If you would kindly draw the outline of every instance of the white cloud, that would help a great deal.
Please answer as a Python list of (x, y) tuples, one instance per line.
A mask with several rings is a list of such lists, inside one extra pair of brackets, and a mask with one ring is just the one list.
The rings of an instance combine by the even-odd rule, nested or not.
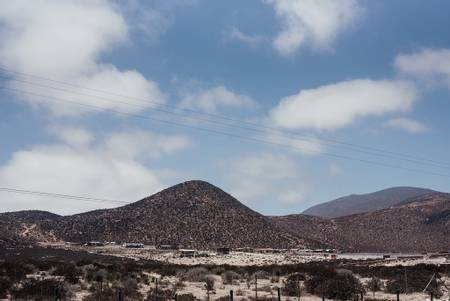
[(259, 45), (265, 41), (264, 37), (260, 35), (251, 35), (243, 32), (238, 28), (235, 26), (230, 26), (224, 33), (226, 39), (241, 42), (249, 46), (254, 47)]
[[(110, 2), (103, 0), (81, 1), (38, 0), (34, 1), (16, 0), (18, 1), (3, 1), (0, 13), (0, 21), (2, 28), (0, 34), (0, 63), (10, 69), (20, 72), (34, 74), (100, 90), (104, 90), (140, 99), (148, 99), (155, 102), (164, 102), (164, 97), (155, 82), (148, 80), (141, 74), (135, 70), (124, 71), (118, 70), (115, 66), (101, 62), (101, 55), (128, 41), (128, 25), (123, 17)], [(11, 87), (22, 90), (97, 106), (106, 109), (115, 109), (127, 112), (136, 112), (152, 106), (150, 102), (143, 102), (127, 99), (127, 101), (141, 106), (131, 106), (117, 102), (124, 99), (73, 87), (62, 86), (53, 82), (51, 85), (69, 89), (77, 94), (91, 94), (92, 98), (16, 82), (10, 82)], [(49, 102), (43, 98), (19, 93), (20, 98), (34, 105), (45, 106), (57, 115), (75, 115), (86, 111), (86, 109), (59, 101)], [(107, 101), (101, 97), (114, 101)]]
[(280, 201), (289, 204), (293, 204), (300, 203), (304, 201), (304, 192), (302, 191), (298, 191), (292, 190), (290, 191), (282, 192), (279, 197)]
[(219, 109), (234, 108), (250, 107), (255, 104), (252, 99), (248, 96), (236, 93), (221, 85), (210, 88), (198, 89), (194, 91), (184, 91), (182, 94), (182, 98), (178, 106), (182, 109), (190, 109), (199, 110), (208, 113), (217, 113)]
[(193, 4), (196, 0), (164, 0), (158, 1), (130, 0), (118, 1), (118, 4), (125, 12), (126, 19), (130, 21), (132, 31), (136, 31), (140, 35), (144, 34), (148, 41), (153, 42), (157, 39), (170, 28), (174, 21), (174, 11), (176, 8)]
[(226, 172), (231, 188), (231, 193), (243, 202), (267, 201), (269, 199), (273, 202), (296, 203), (302, 201), (305, 190), (305, 184), (300, 181), (300, 173), (296, 163), (288, 157), (281, 155), (277, 155), (270, 153), (260, 153), (245, 156), (235, 159), (231, 163), (226, 165), (227, 170)]
[(191, 141), (188, 137), (180, 135), (169, 136), (157, 134), (140, 130), (135, 130), (137, 131), (116, 133), (107, 138), (104, 144), (104, 147), (107, 152), (115, 155), (121, 157), (123, 156), (131, 158), (137, 158), (141, 156), (154, 157), (158, 157), (165, 155), (172, 154), (180, 150), (186, 149), (192, 145)]
[(363, 9), (358, 0), (342, 0), (338, 1), (334, 0), (265, 0), (265, 2), (273, 6), (277, 15), (281, 22), (282, 29), (274, 41), (274, 46), (281, 55), (291, 55), (295, 52), (302, 46), (307, 43), (317, 48), (329, 48), (338, 35), (352, 24), (361, 14)]
[(267, 132), (267, 139), (272, 143), (278, 144), (285, 145), (291, 148), (296, 152), (306, 155), (317, 155), (323, 152), (325, 148), (322, 142), (318, 139), (312, 137), (304, 136), (306, 137), (299, 136), (299, 137), (283, 135), (279, 135), (272, 132)]
[(419, 52), (410, 54), (402, 54), (397, 56), (395, 60), (395, 65), (398, 71), (405, 75), (413, 77), (433, 83), (434, 82), (442, 82), (450, 88), (450, 49), (425, 49)]
[(302, 90), (298, 94), (286, 97), (281, 100), (278, 106), (271, 111), (271, 117), (274, 124), (279, 127), (291, 129), (303, 129), (307, 128), (319, 130), (331, 130), (343, 127), (352, 123), (359, 118), (369, 116), (378, 116), (389, 113), (398, 112), (404, 112), (409, 110), (413, 104), (417, 96), (416, 88), (411, 84), (403, 81), (378, 81), (366, 79), (358, 79), (319, 87), (314, 89)]
[(89, 146), (94, 140), (93, 135), (88, 131), (84, 129), (75, 127), (53, 126), (49, 128), (50, 133), (54, 134), (58, 138), (70, 146), (77, 148), (84, 148)]
[(427, 131), (428, 127), (425, 125), (417, 121), (407, 118), (394, 118), (389, 120), (389, 121), (385, 123), (385, 126), (395, 128), (401, 129), (411, 133), (422, 133)]
[[(162, 177), (157, 170), (152, 169), (141, 163), (135, 158), (136, 153), (142, 153), (147, 151), (170, 152), (183, 149), (181, 145), (167, 147), (160, 144), (163, 138), (159, 136), (160, 140), (151, 145), (151, 141), (145, 141), (140, 150), (135, 143), (133, 152), (118, 151), (112, 147), (110, 142), (120, 136), (123, 141), (129, 141), (126, 136), (135, 137), (136, 132), (131, 131), (113, 135), (104, 141), (98, 141), (97, 145), (89, 144), (82, 148), (69, 144), (60, 143), (49, 145), (37, 145), (28, 150), (17, 151), (12, 156), (10, 160), (0, 167), (0, 185), (4, 187), (86, 196), (107, 199), (112, 199), (130, 202), (135, 201), (154, 193), (163, 188)], [(53, 198), (40, 198), (9, 194), (2, 195), (2, 211), (29, 209), (49, 210), (54, 212), (66, 214), (102, 207), (110, 207), (115, 205), (107, 204), (90, 203), (76, 200), (65, 200)], [(69, 130), (64, 130), (61, 135), (63, 140), (67, 140), (68, 133), (81, 133), (85, 130), (73, 128)], [(169, 141), (178, 137), (165, 137)], [(149, 137), (155, 134), (149, 133)]]
[(282, 156), (277, 156), (270, 153), (265, 153), (258, 156), (249, 156), (235, 163), (235, 169), (239, 174), (250, 177), (261, 177), (275, 179), (284, 179), (294, 175), (295, 174), (295, 170), (294, 166), (291, 161), (287, 158)]

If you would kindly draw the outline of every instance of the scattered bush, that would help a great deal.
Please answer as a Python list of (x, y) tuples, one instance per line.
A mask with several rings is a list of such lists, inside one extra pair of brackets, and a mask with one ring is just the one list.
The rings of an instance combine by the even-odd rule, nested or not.
[(304, 281), (306, 279), (305, 275), (298, 273), (293, 274), (289, 275), (284, 283), (283, 292), (284, 295), (291, 296), (299, 296), (301, 289), (301, 285), (300, 281)]
[(323, 296), (330, 299), (339, 300), (349, 300), (357, 298), (359, 294), (363, 289), (362, 285), (359, 280), (349, 271), (345, 270), (340, 270), (328, 275), (318, 275), (314, 276), (310, 279), (308, 279), (305, 283), (308, 292), (316, 295)]
[(144, 300), (149, 301), (162, 301), (174, 299), (175, 295), (175, 291), (170, 289), (160, 289), (152, 288), (149, 292), (147, 298)]
[(205, 281), (206, 276), (210, 273), (209, 272), (206, 268), (201, 267), (198, 267), (190, 269), (183, 274), (181, 276), (182, 279), (186, 281), (197, 282), (201, 282)]
[(48, 279), (40, 281), (33, 279), (28, 279), (19, 287), (15, 288), (11, 290), (11, 294), (14, 299), (35, 300), (55, 300), (53, 299), (65, 300), (68, 296), (68, 292), (66, 288), (63, 283), (52, 279)]
[(200, 300), (193, 295), (194, 294), (188, 293), (190, 294), (185, 294), (177, 295), (177, 300), (180, 301), (196, 301)]
[(78, 283), (81, 273), (74, 264), (60, 264), (56, 266), (56, 267), (52, 272), (51, 274), (57, 276), (63, 276), (65, 280), (66, 281), (72, 284), (74, 284)]
[(373, 293), (374, 296), (375, 294), (375, 292), (380, 291), (383, 289), (383, 283), (379, 278), (375, 277), (373, 277), (368, 281), (366, 285), (367, 289)]
[(232, 284), (234, 280), (238, 280), (240, 279), (240, 275), (237, 273), (233, 271), (226, 271), (222, 273), (222, 278), (223, 284)]
[(6, 277), (0, 277), (0, 300), (1, 298), (5, 298), (7, 297), (7, 293), (10, 289), (12, 287), (13, 283), (10, 278)]
[[(433, 274), (429, 274), (423, 273), (419, 274), (413, 273), (408, 273), (406, 279), (403, 273), (392, 279), (388, 280), (386, 284), (386, 291), (389, 293), (396, 293), (397, 291), (401, 293), (408, 293), (421, 292), (426, 286), (430, 280)], [(427, 288), (427, 292), (433, 293), (436, 298), (442, 296), (441, 285), (442, 287), (441, 281), (437, 281), (441, 278), (438, 273), (433, 279)]]

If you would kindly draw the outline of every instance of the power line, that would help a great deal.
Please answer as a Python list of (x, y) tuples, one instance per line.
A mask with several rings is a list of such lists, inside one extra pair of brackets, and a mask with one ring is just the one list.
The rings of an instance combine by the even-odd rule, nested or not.
[[(184, 128), (189, 128), (208, 133), (230, 137), (269, 145), (273, 145), (293, 149), (305, 151), (305, 149), (296, 145), (279, 143), (258, 138), (248, 137), (226, 132), (219, 131), (214, 129), (194, 126), (189, 124), (161, 119), (133, 113), (123, 112), (117, 110), (105, 108), (97, 106), (54, 97), (52, 96), (38, 94), (17, 89), (0, 86), (0, 88), (17, 92), (19, 93), (31, 95), (44, 98), (44, 101), (51, 102), (50, 98), (59, 102), (63, 102), (80, 106), (86, 107), (103, 112), (109, 112), (141, 119), (150, 120)], [(437, 176), (446, 177), (450, 177), (450, 174), (437, 173), (413, 168), (405, 167), (404, 166), (378, 162), (364, 159), (356, 158), (344, 155), (321, 151), (316, 153), (318, 154), (335, 158), (342, 159), (375, 165), (396, 169)]]
[(280, 133), (284, 136), (290, 139), (294, 136), (300, 140), (316, 142), (320, 141), (325, 144), (339, 145), (348, 149), (354, 151), (381, 157), (394, 158), (412, 163), (423, 165), (428, 165), (441, 168), (450, 168), (450, 163), (433, 160), (427, 158), (370, 147), (347, 142), (339, 141), (334, 139), (316, 138), (310, 138), (294, 133), (288, 132), (289, 136), (283, 131), (277, 128), (233, 118), (216, 114), (209, 113), (183, 108), (149, 100), (145, 100), (107, 91), (83, 86), (58, 80), (53, 79), (22, 72), (14, 71), (4, 67), (0, 66), (0, 69), (7, 73), (48, 81), (67, 86), (74, 87), (91, 91), (129, 99), (143, 103), (147, 105), (152, 104), (176, 110), (175, 112), (160, 109), (150, 108), (122, 101), (114, 101), (110, 99), (106, 99), (93, 95), (86, 94), (46, 85), (39, 84), (28, 81), (15, 78), (9, 78), (9, 80), (17, 81), (29, 84), (57, 90), (69, 93), (98, 98), (111, 102), (111, 101), (152, 110), (157, 110), (165, 113), (181, 115), (177, 111), (182, 111), (221, 119), (237, 123), (246, 124), (257, 128), (251, 128), (223, 123), (208, 119), (200, 119), (197, 117), (190, 117), (206, 122), (222, 124), (223, 125), (236, 127), (247, 130), (263, 132), (266, 130), (273, 132)]
[[(24, 80), (14, 78), (9, 80), (55, 90), (67, 93), (104, 100), (110, 102), (114, 102), (160, 112), (180, 116), (184, 118), (194, 119), (200, 121), (228, 127), (237, 128), (261, 133), (268, 134), (268, 131), (274, 132), (275, 137), (286, 139), (295, 139), (299, 141), (315, 142), (319, 142), (336, 147), (341, 147), (353, 151), (373, 156), (389, 158), (425, 166), (430, 166), (445, 169), (449, 169), (450, 167), (449, 163), (440, 162), (426, 159), (418, 159), (420, 158), (410, 159), (412, 157), (408, 155), (399, 156), (401, 155), (385, 151), (384, 153), (378, 150), (368, 148), (341, 142), (330, 142), (321, 138), (311, 138), (293, 134), (291, 133), (288, 135), (281, 131), (276, 129), (255, 124), (237, 120), (235, 119), (229, 119), (235, 122), (240, 123), (250, 124), (255, 127), (242, 126), (237, 124), (231, 124), (209, 119), (201, 118), (193, 116), (187, 116), (177, 111), (173, 111), (145, 106), (127, 102), (108, 99), (101, 97), (69, 90), (57, 87), (39, 84)], [(193, 111), (200, 114), (202, 112)], [(220, 116), (214, 114), (211, 116)], [(49, 96), (41, 96), (45, 98)]]
[(65, 199), (85, 201), (90, 202), (104, 203), (119, 204), (117, 205), (126, 204), (130, 204), (130, 202), (120, 201), (121, 200), (107, 199), (99, 198), (83, 196), (56, 193), (30, 190), (19, 189), (15, 188), (5, 187), (0, 187), (0, 191), (10, 193), (30, 195), (50, 197), (60, 198)]

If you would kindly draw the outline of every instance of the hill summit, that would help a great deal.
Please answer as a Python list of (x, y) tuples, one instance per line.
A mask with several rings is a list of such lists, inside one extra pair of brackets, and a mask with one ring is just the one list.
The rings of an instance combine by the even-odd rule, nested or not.
[(248, 208), (226, 192), (204, 181), (188, 181), (174, 186), (134, 203), (119, 208), (100, 210), (64, 217), (47, 224), (47, 230), (54, 232), (56, 236), (66, 241), (77, 241), (97, 240), (127, 242), (140, 242), (153, 245), (168, 244), (199, 248), (234, 247), (277, 247), (281, 248), (297, 246), (300, 240), (281, 230), (268, 218)]

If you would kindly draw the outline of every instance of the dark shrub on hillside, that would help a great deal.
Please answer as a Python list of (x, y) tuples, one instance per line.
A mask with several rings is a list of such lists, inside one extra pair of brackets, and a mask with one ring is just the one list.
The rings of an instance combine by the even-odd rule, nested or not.
[(40, 281), (33, 279), (29, 279), (24, 282), (22, 286), (11, 290), (11, 294), (14, 299), (37, 300), (35, 301), (44, 300), (53, 300), (57, 299), (62, 300), (67, 300), (68, 292), (63, 283), (52, 279), (48, 279)]

